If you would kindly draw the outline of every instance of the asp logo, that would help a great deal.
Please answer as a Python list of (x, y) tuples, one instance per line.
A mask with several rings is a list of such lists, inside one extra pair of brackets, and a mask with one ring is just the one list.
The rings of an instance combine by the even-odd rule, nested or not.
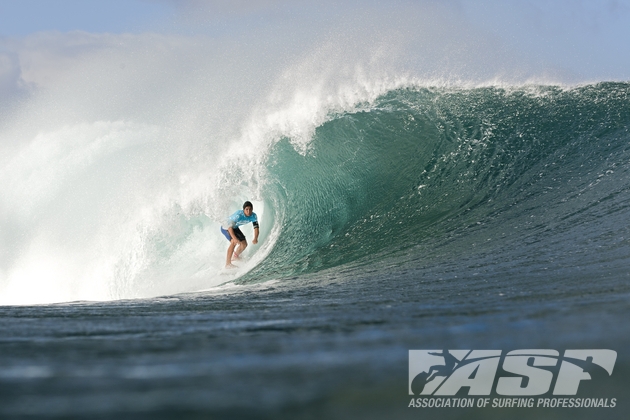
[[(601, 369), (611, 376), (617, 357), (616, 351), (605, 349), (577, 350), (565, 350), (563, 356), (556, 350), (549, 349), (511, 350), (504, 355), (502, 350), (409, 350), (409, 395), (455, 396), (462, 388), (468, 387), (468, 395), (490, 395), (494, 385), (496, 394), (508, 396), (532, 396), (546, 394), (553, 387), (553, 395), (576, 395), (581, 381), (590, 380), (591, 374)], [(500, 364), (504, 373), (496, 380)]]

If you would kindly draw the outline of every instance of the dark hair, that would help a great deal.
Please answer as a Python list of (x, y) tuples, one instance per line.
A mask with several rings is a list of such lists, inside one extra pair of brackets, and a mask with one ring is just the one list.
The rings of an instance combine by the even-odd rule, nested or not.
[(246, 201), (243, 205), (243, 210), (248, 207), (251, 207), (253, 211), (253, 205), (250, 201)]

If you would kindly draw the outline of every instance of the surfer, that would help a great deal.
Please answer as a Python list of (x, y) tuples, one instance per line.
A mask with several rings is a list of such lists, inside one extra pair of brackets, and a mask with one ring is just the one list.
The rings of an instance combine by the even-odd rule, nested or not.
[(246, 201), (243, 205), (243, 210), (239, 210), (232, 214), (221, 228), (221, 232), (230, 242), (227, 252), (226, 261), (226, 268), (233, 268), (237, 267), (232, 264), (232, 260), (240, 258), (239, 257), (248, 245), (245, 236), (238, 227), (251, 222), (254, 228), (254, 238), (252, 242), (254, 245), (258, 243), (259, 227), (257, 216), (253, 211), (253, 205), (250, 201)]

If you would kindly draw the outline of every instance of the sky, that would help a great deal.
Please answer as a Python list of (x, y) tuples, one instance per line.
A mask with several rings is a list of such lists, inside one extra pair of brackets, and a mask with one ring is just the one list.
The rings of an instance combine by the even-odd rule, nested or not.
[(304, 25), (358, 15), (366, 9), (383, 10), (435, 4), (485, 36), (496, 41), (503, 48), (531, 63), (538, 62), (573, 81), (630, 80), (630, 0), (453, 0), (449, 1), (415, 0), (378, 1), (364, 0), (309, 2), (302, 0), (265, 0), (251, 1), (239, 0), (31, 0), (0, 0), (0, 51), (7, 50), (2, 41), (27, 38), (37, 33), (82, 31), (93, 34), (153, 33), (172, 34), (192, 34), (203, 33), (211, 36), (238, 37), (254, 28), (271, 27), (293, 19)]
[(154, 1), (122, 0), (108, 0), (104, 1), (88, 0), (22, 0), (18, 1), (8, 0), (0, 0), (0, 36), (21, 37), (35, 32), (48, 31), (54, 31), (67, 32), (77, 30), (96, 33), (105, 32), (118, 33), (128, 31), (140, 31), (150, 29), (151, 23), (159, 19), (164, 19), (173, 11), (173, 7), (168, 4)]
[(553, 0), (539, 1), (517, 0), (471, 0), (461, 2), (469, 19), (518, 50), (530, 55), (552, 62), (586, 79), (601, 80), (630, 80), (630, 0)]

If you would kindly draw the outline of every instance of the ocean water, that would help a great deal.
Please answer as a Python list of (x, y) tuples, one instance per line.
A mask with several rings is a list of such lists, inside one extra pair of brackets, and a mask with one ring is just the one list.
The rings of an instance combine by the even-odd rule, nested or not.
[[(239, 132), (216, 132), (212, 120), (207, 125), (192, 117), (176, 126), (123, 110), (85, 111), (81, 119), (54, 100), (44, 99), (2, 120), (3, 149), (0, 172), (0, 418), (394, 418), (625, 418), (629, 393), (630, 227), (630, 84), (610, 82), (575, 86), (488, 83), (475, 85), (424, 82), (405, 78), (354, 85), (319, 95), (307, 94), (268, 99), (269, 108), (250, 113)], [(582, 382), (578, 397), (617, 398), (617, 408), (418, 409), (409, 407), (408, 350), (433, 349), (611, 349), (619, 353), (613, 375)], [(252, 200), (261, 222), (260, 245), (250, 245), (237, 271), (222, 270), (227, 243), (218, 230), (221, 221), (247, 199)], [(49, 110), (54, 117), (34, 117), (33, 110)], [(75, 93), (67, 95), (66, 103), (76, 103)]]

